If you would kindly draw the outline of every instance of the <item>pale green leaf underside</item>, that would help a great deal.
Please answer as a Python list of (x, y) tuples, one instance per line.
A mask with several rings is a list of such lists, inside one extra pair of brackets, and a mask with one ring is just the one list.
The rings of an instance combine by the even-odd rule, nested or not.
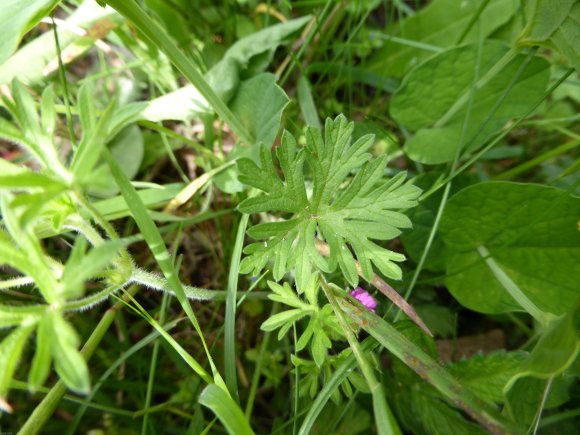
[[(314, 270), (332, 272), (338, 265), (351, 285), (356, 285), (358, 281), (355, 258), (359, 261), (364, 279), (371, 280), (375, 267), (388, 278), (401, 279), (401, 270), (394, 262), (404, 260), (404, 256), (381, 247), (371, 240), (388, 240), (398, 236), (402, 228), (411, 228), (411, 223), (405, 215), (393, 210), (414, 207), (421, 189), (403, 182), (406, 174), (402, 173), (387, 181), (383, 180), (386, 158), (382, 156), (373, 159), (367, 152), (375, 139), (369, 135), (350, 143), (354, 125), (341, 115), (334, 120), (327, 119), (324, 140), (320, 131), (314, 128), (307, 129), (307, 146), (299, 149), (293, 136), (286, 131), (276, 154), (284, 178), (279, 177), (268, 150), (262, 149), (259, 167), (249, 159), (239, 160), (240, 181), (262, 191), (266, 194), (247, 199), (239, 207), (243, 213), (279, 212), (292, 213), (292, 218), (256, 225), (248, 231), (249, 235), (259, 241), (248, 246), (244, 252), (248, 255), (241, 263), (241, 272), (258, 274), (270, 260), (274, 261), (274, 279), (279, 280), (287, 273), (295, 271), (298, 290), (304, 290)], [(326, 241), (330, 248), (330, 255), (327, 259), (316, 250), (315, 239)], [(307, 192), (305, 185), (305, 164), (313, 178), (311, 192)]]

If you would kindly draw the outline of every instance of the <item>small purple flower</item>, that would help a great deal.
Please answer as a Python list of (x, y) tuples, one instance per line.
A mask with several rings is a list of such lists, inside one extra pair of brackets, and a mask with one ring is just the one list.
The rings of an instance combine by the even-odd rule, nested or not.
[(378, 303), (367, 291), (360, 287), (358, 287), (351, 291), (350, 295), (356, 299), (367, 308), (374, 313)]

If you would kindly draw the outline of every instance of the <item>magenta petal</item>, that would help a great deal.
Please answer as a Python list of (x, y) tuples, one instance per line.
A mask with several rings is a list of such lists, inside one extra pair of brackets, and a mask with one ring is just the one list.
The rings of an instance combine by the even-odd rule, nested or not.
[(370, 311), (375, 312), (375, 308), (377, 307), (378, 303), (367, 291), (360, 287), (358, 287), (351, 291), (350, 295), (358, 300), (362, 304), (370, 310)]

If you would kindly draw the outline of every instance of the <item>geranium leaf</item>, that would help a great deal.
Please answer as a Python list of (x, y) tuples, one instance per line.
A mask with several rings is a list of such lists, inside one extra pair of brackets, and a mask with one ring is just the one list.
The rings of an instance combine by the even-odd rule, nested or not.
[[(386, 276), (395, 279), (401, 279), (401, 270), (394, 262), (404, 260), (404, 256), (384, 248), (371, 240), (389, 240), (400, 235), (400, 229), (412, 227), (410, 220), (397, 210), (415, 206), (420, 189), (408, 183), (404, 184), (405, 174), (401, 173), (389, 180), (383, 178), (387, 161), (383, 156), (374, 158), (367, 152), (374, 142), (373, 135), (363, 136), (355, 142), (351, 141), (354, 125), (341, 115), (333, 120), (327, 118), (324, 136), (320, 130), (310, 127), (306, 132), (307, 145), (299, 149), (294, 138), (289, 132), (284, 132), (281, 145), (275, 152), (283, 176), (279, 176), (268, 150), (262, 149), (259, 166), (247, 159), (239, 160), (240, 181), (261, 190), (265, 195), (248, 198), (238, 208), (245, 213), (279, 212), (292, 213), (290, 217), (256, 225), (247, 232), (256, 241), (245, 248), (246, 257), (241, 264), (241, 272), (257, 274), (274, 259), (274, 278), (278, 280), (288, 273), (295, 272), (298, 291), (303, 293), (316, 270), (331, 273), (338, 265), (349, 282), (354, 286), (359, 282), (355, 260), (360, 263), (363, 277), (370, 281), (376, 268)], [(315, 242), (318, 238), (328, 242), (330, 255), (327, 259), (317, 250)], [(305, 174), (311, 174), (312, 184), (306, 184)]]

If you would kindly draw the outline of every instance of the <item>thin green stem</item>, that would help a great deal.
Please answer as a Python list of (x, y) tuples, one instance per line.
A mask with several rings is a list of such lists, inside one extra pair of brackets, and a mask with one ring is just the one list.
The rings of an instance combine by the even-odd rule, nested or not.
[(580, 139), (576, 139), (558, 146), (540, 155), (517, 166), (494, 177), (495, 180), (507, 180), (512, 179), (532, 169), (538, 165), (546, 161), (572, 150), (580, 145)]
[(580, 417), (580, 408), (566, 411), (556, 414), (548, 416), (542, 419), (539, 425), (540, 428), (543, 428), (553, 424), (555, 424), (565, 420)]
[(66, 110), (67, 127), (69, 135), (73, 150), (75, 150), (77, 146), (74, 131), (68, 86), (67, 81), (65, 76), (65, 72), (64, 65), (62, 61), (62, 53), (58, 35), (57, 27), (53, 17), (51, 17), (54, 37), (57, 53), (57, 57), (59, 68), (59, 78), (63, 87), (64, 93), (64, 99)]
[(552, 375), (547, 381), (544, 390), (541, 401), (539, 405), (538, 409), (533, 425), (533, 430), (532, 428), (527, 432), (532, 432), (533, 435), (536, 435), (539, 428), (539, 424), (541, 420), (543, 410), (545, 406), (553, 381), (554, 377)]
[(521, 429), (516, 423), (509, 421), (493, 407), (480, 399), (464, 387), (436, 361), (432, 358), (413, 342), (387, 322), (369, 311), (359, 303), (351, 298), (337, 298), (340, 309), (396, 357), (412, 369), (424, 380), (432, 385), (452, 403), (475, 419), (491, 433), (520, 433)]
[(527, 296), (507, 274), (495, 261), (485, 246), (482, 245), (477, 247), (477, 251), (488, 266), (495, 278), (499, 281), (509, 294), (520, 306), (540, 323), (545, 326), (553, 316), (543, 311), (532, 302)]
[(411, 40), (397, 37), (390, 35), (377, 34), (380, 38), (386, 41), (398, 43), (398, 44), (415, 48), (431, 52), (436, 53), (442, 52), (444, 49), (440, 47), (418, 41)]
[[(456, 149), (453, 161), (450, 168), (450, 174), (453, 174), (458, 162), (465, 143), (465, 138), (467, 134), (467, 129), (470, 120), (476, 88), (475, 84), (479, 79), (481, 62), (482, 46), (483, 38), (481, 34), (481, 26), (477, 26), (480, 34), (479, 42), (477, 47), (476, 60), (474, 67), (474, 76), (467, 103), (467, 109), (463, 121), (461, 133), (458, 145)], [(451, 190), (451, 179), (446, 185), (437, 212), (434, 222), (430, 230), (428, 238), (423, 250), (418, 264), (415, 270), (410, 284), (404, 296), (405, 300), (408, 300), (415, 286), (419, 276), (422, 270), (440, 223), (445, 207), (448, 198)], [(395, 317), (395, 321), (400, 320), (401, 312), (400, 310)]]
[[(296, 54), (292, 56), (292, 62), (286, 70), (280, 80), (280, 85), (284, 86), (297, 63), (303, 55), (306, 49), (310, 44), (312, 40), (319, 30), (321, 25), (317, 25), (313, 31), (309, 32), (304, 42)], [(326, 19), (330, 8), (333, 2), (331, 1), (327, 1), (322, 11), (318, 17), (313, 17), (311, 22), (318, 22)], [(311, 24), (307, 27), (310, 28)], [(339, 7), (340, 5), (335, 6)]]
[(461, 44), (475, 23), (477, 22), (484, 10), (487, 6), (488, 5), (490, 0), (486, 0), (482, 1), (477, 10), (475, 14), (473, 15), (468, 24), (460, 36), (456, 44), (457, 46)]
[[(512, 47), (509, 51), (484, 74), (473, 86), (474, 90), (476, 91), (480, 89), (484, 86), (499, 73), (516, 57), (519, 52), (519, 48)], [(470, 89), (458, 98), (455, 102), (441, 118), (434, 124), (434, 128), (439, 128), (443, 126), (459, 112), (467, 102), (473, 90)]]
[(190, 146), (197, 151), (207, 157), (211, 159), (215, 162), (219, 164), (223, 164), (223, 161), (216, 157), (214, 153), (210, 150), (196, 142), (174, 131), (156, 123), (150, 121), (142, 120), (137, 123), (142, 126), (158, 132), (167, 136), (171, 138), (182, 142)]

